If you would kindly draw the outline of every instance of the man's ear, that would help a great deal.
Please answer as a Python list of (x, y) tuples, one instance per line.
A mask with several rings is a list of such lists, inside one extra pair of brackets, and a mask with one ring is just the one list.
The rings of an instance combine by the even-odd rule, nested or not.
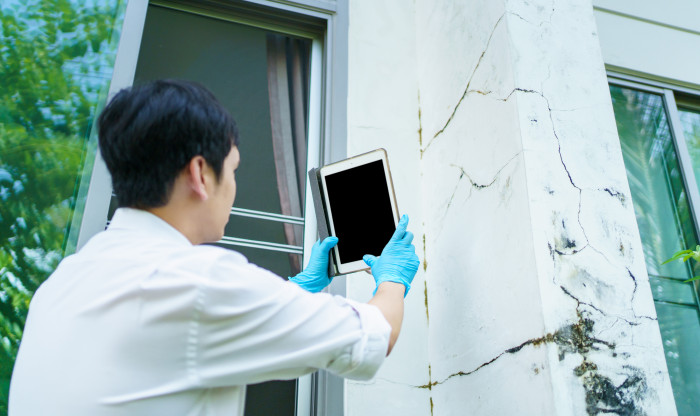
[(209, 170), (209, 166), (204, 158), (198, 155), (192, 158), (184, 170), (187, 177), (187, 183), (191, 191), (198, 199), (203, 200), (208, 199), (208, 190), (207, 190), (209, 178), (207, 176), (207, 171)]

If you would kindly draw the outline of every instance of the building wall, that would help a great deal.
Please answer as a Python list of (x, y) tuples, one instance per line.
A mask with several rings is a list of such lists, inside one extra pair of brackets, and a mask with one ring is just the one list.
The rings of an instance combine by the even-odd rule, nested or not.
[(629, 1), (601, 0), (593, 0), (595, 16), (605, 63), (613, 69), (618, 68), (671, 81), (700, 85), (700, 16), (700, 3), (692, 0), (667, 0), (661, 5), (658, 1), (650, 0)]
[[(409, 229), (415, 234), (414, 242), (420, 257), (424, 258), (423, 241), (423, 226), (420, 160), (421, 132), (416, 58), (415, 3), (401, 0), (349, 2), (348, 107), (348, 156), (383, 147), (387, 150), (395, 188), (399, 210), (410, 217)], [(346, 415), (398, 414), (407, 415), (430, 415), (430, 390), (418, 387), (429, 385), (428, 336), (428, 313), (425, 295), (424, 262), (407, 297), (402, 335), (387, 363), (373, 380), (366, 382), (346, 381), (345, 396)], [(372, 277), (364, 273), (347, 276), (347, 296), (364, 301), (370, 300), (375, 285)]]
[[(376, 378), (366, 383), (346, 381), (346, 415), (507, 415), (600, 414), (604, 409), (619, 414), (674, 414), (674, 404), (619, 145), (591, 3), (587, 1), (443, 1), (417, 0), (409, 5), (399, 0), (350, 3), (348, 124), (348, 156), (382, 146), (388, 150), (400, 210), (409, 215), (423, 265), (406, 300), (406, 315), (400, 341)], [(368, 275), (347, 276), (348, 296), (368, 300), (374, 285)]]

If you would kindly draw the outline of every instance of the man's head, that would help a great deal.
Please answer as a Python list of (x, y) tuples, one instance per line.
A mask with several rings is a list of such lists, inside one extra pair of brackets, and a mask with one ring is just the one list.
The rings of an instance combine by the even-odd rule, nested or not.
[(194, 83), (175, 80), (160, 80), (145, 85), (120, 90), (105, 108), (98, 119), (100, 151), (112, 176), (113, 187), (119, 206), (145, 209), (163, 206), (168, 202), (175, 179), (195, 156), (202, 156), (219, 180), (224, 160), (234, 146), (238, 146), (238, 132), (235, 122), (228, 112), (206, 88)]
[(147, 210), (159, 216), (178, 229), (194, 243), (211, 242), (221, 238), (235, 194), (236, 189), (234, 171), (238, 166), (240, 156), (237, 149), (238, 133), (234, 120), (210, 92), (200, 85), (184, 81), (164, 80), (122, 90), (107, 105), (98, 119), (100, 150), (110, 172), (119, 207), (129, 207)]

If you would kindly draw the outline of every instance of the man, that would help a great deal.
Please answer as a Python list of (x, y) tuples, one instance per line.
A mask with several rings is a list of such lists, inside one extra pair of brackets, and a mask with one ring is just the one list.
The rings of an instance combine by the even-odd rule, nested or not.
[(9, 404), (10, 416), (32, 415), (242, 415), (246, 385), (272, 379), (292, 379), (322, 368), (348, 378), (371, 379), (398, 338), (403, 316), (403, 300), (419, 265), (410, 233), (406, 231), (408, 219), (404, 216), (380, 257), (364, 256), (378, 285), (374, 297), (365, 305), (319, 292), (328, 284), (328, 252), (338, 241), (332, 237), (314, 245), (309, 266), (288, 282), (250, 263), (240, 253), (201, 244), (221, 239), (236, 192), (235, 171), (239, 163), (238, 135), (234, 120), (206, 89), (183, 81), (159, 81), (119, 92), (99, 116), (99, 140), (101, 152), (111, 175), (119, 206), (108, 229), (92, 238), (79, 253), (66, 258), (33, 298), (11, 384)]

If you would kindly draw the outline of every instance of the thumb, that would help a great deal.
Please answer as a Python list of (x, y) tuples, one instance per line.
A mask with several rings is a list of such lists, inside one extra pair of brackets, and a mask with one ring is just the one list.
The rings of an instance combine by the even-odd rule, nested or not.
[(374, 256), (368, 254), (363, 256), (363, 260), (368, 266), (372, 267), (378, 258)]

